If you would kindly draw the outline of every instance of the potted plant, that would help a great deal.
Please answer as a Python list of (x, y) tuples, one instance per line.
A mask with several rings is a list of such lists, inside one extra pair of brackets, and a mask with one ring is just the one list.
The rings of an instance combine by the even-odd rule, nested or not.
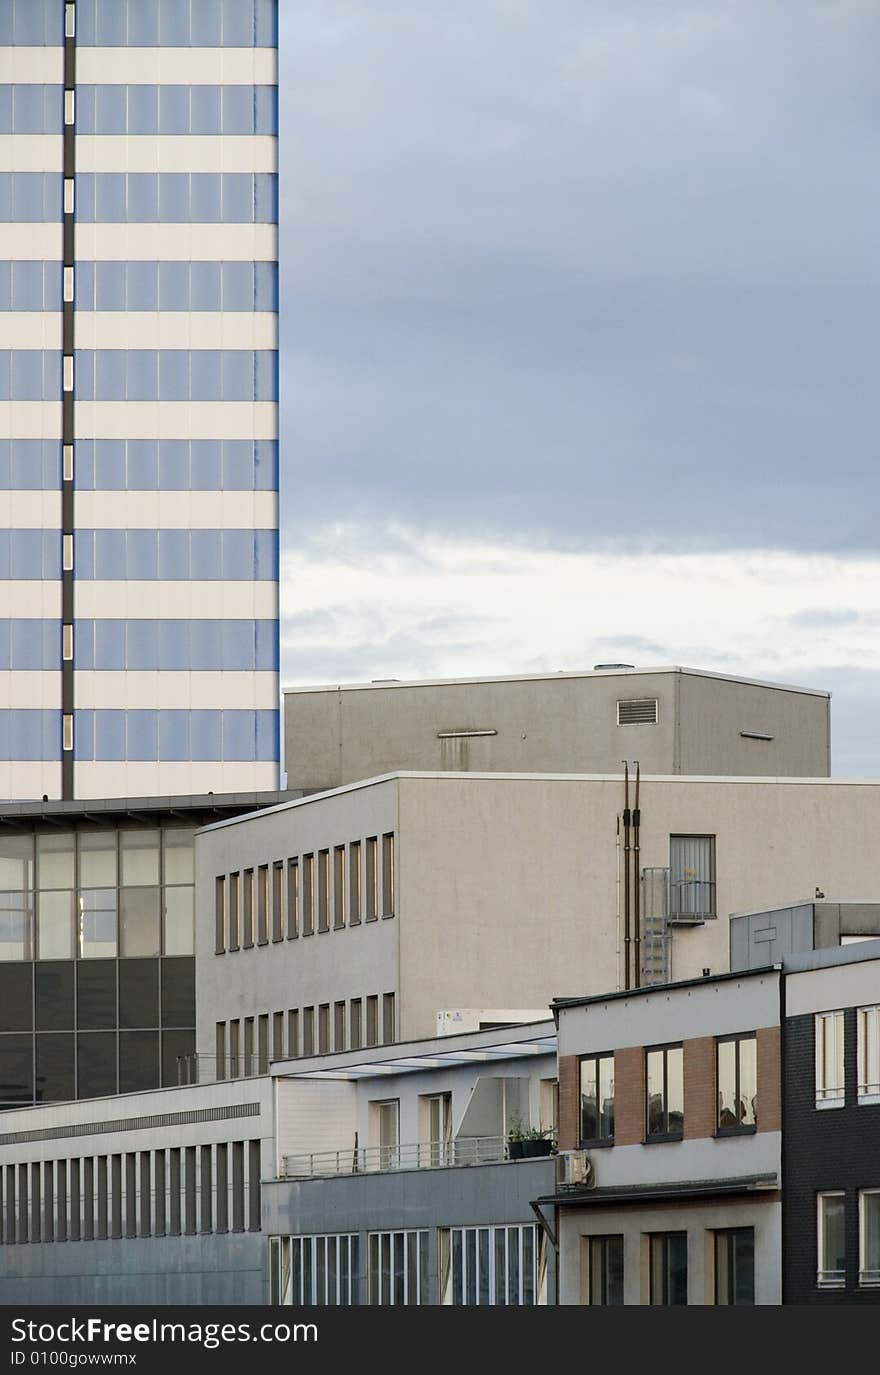
[(535, 1128), (519, 1119), (514, 1119), (508, 1132), (508, 1153), (510, 1159), (533, 1158), (547, 1156), (552, 1153), (554, 1145), (551, 1132), (541, 1128)]

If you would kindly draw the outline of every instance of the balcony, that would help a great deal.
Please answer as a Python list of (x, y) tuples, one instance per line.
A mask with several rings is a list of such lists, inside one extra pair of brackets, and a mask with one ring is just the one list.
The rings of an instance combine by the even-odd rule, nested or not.
[(717, 918), (715, 881), (697, 879), (674, 879), (670, 877), (668, 884), (667, 911), (667, 925), (686, 925), (697, 924)]
[(510, 1159), (507, 1137), (464, 1138), (446, 1142), (400, 1144), (395, 1146), (376, 1146), (282, 1156), (281, 1177), (287, 1179), (321, 1178), (383, 1172), (461, 1167), (505, 1162)]

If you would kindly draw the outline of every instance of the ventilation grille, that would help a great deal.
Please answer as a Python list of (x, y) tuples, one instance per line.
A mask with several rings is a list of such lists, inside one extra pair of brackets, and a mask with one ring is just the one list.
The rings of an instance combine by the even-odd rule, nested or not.
[(642, 724), (656, 724), (658, 719), (658, 699), (632, 699), (617, 702), (617, 725)]

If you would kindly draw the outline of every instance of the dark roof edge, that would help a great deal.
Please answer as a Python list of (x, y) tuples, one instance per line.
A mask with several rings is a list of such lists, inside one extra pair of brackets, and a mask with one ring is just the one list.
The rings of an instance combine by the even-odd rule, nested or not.
[(583, 1006), (671, 991), (675, 991), (698, 986), (708, 986), (717, 983), (766, 975), (770, 973), (782, 974), (782, 964), (771, 964), (755, 969), (727, 972), (661, 984), (656, 984), (645, 987), (617, 990), (598, 995), (586, 995), (551, 999), (550, 1006), (554, 1011), (568, 1007)]
[(780, 1186), (778, 1173), (692, 1182), (670, 1183), (569, 1190), (541, 1197), (535, 1201), (540, 1205), (549, 1204), (560, 1206), (583, 1206), (592, 1203), (641, 1203), (646, 1201), (732, 1194), (775, 1192)]

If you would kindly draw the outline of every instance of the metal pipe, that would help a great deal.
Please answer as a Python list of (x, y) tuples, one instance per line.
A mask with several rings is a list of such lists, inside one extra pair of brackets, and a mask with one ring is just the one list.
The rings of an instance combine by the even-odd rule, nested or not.
[(621, 852), (621, 819), (618, 814), (616, 825), (616, 988), (619, 992), (621, 988)]
[(625, 793), (623, 817), (624, 837), (624, 990), (630, 989), (630, 945), (631, 941), (630, 930), (630, 912), (631, 908), (630, 891), (630, 839), (631, 817), (629, 802), (629, 761), (623, 761), (625, 765), (624, 781), (625, 785)]
[(640, 907), (640, 809), (639, 805), (640, 785), (640, 761), (636, 761), (635, 795), (633, 817), (634, 843), (633, 849), (634, 885), (634, 985), (637, 989), (641, 986), (640, 925), (641, 916)]

